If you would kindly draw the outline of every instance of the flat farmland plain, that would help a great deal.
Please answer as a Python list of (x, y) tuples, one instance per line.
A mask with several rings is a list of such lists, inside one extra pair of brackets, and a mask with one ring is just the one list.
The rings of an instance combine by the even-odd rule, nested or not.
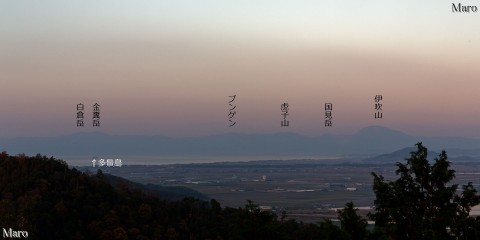
[[(218, 201), (224, 206), (235, 207), (244, 206), (248, 199), (263, 208), (273, 211), (280, 215), (284, 210), (289, 217), (305, 221), (317, 221), (326, 218), (336, 218), (335, 208), (342, 208), (348, 201), (353, 201), (360, 209), (361, 215), (370, 212), (375, 198), (372, 188), (373, 178), (371, 172), (384, 175), (386, 179), (395, 179), (395, 164), (364, 164), (360, 162), (338, 163), (327, 162), (320, 160), (283, 160), (281, 161), (224, 162), (219, 163), (156, 165), (139, 165), (105, 168), (101, 168), (104, 173), (108, 173), (141, 183), (149, 183), (167, 186), (183, 186), (197, 190)], [(475, 188), (480, 189), (480, 163), (463, 163), (452, 165), (457, 172), (457, 176), (454, 182), (461, 184), (473, 181)], [(99, 168), (88, 168), (88, 170), (94, 172)]]

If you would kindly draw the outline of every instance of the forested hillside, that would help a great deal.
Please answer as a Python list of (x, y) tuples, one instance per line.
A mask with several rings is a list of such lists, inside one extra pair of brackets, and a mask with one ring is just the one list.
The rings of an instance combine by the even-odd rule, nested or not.
[(32, 157), (22, 155), (10, 156), (4, 151), (0, 156), (0, 228), (28, 231), (29, 239), (312, 239), (328, 235), (337, 236), (340, 229), (329, 223), (322, 224), (323, 228), (329, 228), (320, 235), (320, 224), (302, 224), (295, 221), (278, 218), (274, 213), (262, 211), (249, 201), (243, 208), (222, 208), (216, 200), (204, 201), (187, 198), (181, 201), (166, 201), (158, 198), (138, 189), (131, 189), (126, 182), (117, 181), (116, 186), (111, 186), (103, 173), (89, 174), (70, 168), (64, 161), (39, 155)]

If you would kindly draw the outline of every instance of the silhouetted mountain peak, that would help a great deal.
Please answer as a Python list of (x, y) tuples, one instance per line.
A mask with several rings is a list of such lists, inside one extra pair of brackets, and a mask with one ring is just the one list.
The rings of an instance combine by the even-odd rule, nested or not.
[(395, 130), (387, 128), (380, 126), (370, 126), (361, 129), (354, 134), (354, 136), (358, 136), (381, 137), (389, 136), (387, 137), (397, 137), (399, 136), (404, 137), (408, 137), (408, 135), (400, 131)]

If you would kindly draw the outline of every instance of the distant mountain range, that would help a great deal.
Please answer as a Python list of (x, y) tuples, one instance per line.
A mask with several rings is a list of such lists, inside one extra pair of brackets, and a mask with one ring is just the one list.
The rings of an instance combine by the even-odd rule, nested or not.
[[(417, 151), (416, 147), (407, 147), (387, 154), (383, 154), (376, 156), (364, 159), (361, 161), (368, 163), (393, 163), (400, 162), (405, 159), (410, 157), (410, 153)], [(451, 154), (447, 151), (448, 160), (454, 162), (469, 162), (480, 161), (480, 156), (477, 154), (473, 156), (469, 156), (465, 154), (463, 155), (459, 155)], [(429, 149), (427, 159), (431, 162), (433, 162), (435, 158), (439, 156), (440, 152), (430, 151)], [(457, 151), (452, 151), (455, 152)]]
[(174, 138), (162, 136), (141, 136), (113, 135), (96, 132), (85, 133), (85, 132), (55, 137), (31, 137), (0, 139), (0, 150), (5, 150), (11, 154), (23, 153), (31, 155), (39, 153), (50, 156), (103, 156), (107, 155), (114, 156), (258, 156), (290, 156), (294, 157), (309, 156), (347, 156), (358, 155), (366, 157), (393, 152), (406, 147), (413, 147), (415, 143), (422, 141), (430, 150), (439, 152), (444, 149), (451, 155), (470, 157), (480, 157), (480, 139), (453, 137), (431, 137), (411, 136), (402, 132), (378, 126), (370, 126), (362, 129), (351, 135), (338, 135), (326, 134), (316, 137), (312, 137), (291, 133), (253, 134), (245, 134), (233, 133), (205, 136), (182, 138)]
[[(387, 154), (383, 154), (376, 156), (364, 159), (363, 161), (365, 162), (374, 163), (391, 163), (400, 162), (405, 159), (409, 157), (411, 152), (418, 150), (414, 147), (407, 147)], [(429, 150), (427, 154), (428, 154), (428, 160), (432, 160), (433, 159), (439, 155), (437, 152), (433, 152)]]

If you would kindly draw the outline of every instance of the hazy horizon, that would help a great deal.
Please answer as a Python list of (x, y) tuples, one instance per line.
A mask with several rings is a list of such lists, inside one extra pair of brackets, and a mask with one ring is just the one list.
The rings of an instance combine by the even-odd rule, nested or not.
[[(480, 27), (477, 14), (452, 13), (450, 1), (320, 1), (259, 1), (251, 2), (225, 1), (81, 1), (33, 1), (21, 0), (0, 2), (0, 83), (3, 90), (0, 96), (0, 137), (55, 136), (84, 131), (99, 131), (111, 134), (156, 135), (182, 137), (219, 134), (231, 132), (244, 133), (292, 132), (312, 136), (324, 134), (350, 134), (365, 126), (380, 125), (414, 135), (479, 137), (480, 133), (479, 89), (480, 33), (471, 30)], [(76, 127), (76, 106), (79, 102), (86, 105), (85, 128)], [(91, 127), (91, 105), (100, 103), (101, 128)], [(235, 127), (228, 127), (229, 96), (236, 94)], [(324, 127), (324, 103), (333, 103), (333, 127)], [(281, 127), (280, 105), (285, 102), (290, 104), (289, 127)], [(383, 119), (374, 119), (374, 96), (383, 95)]]
[(426, 135), (422, 135), (415, 132), (410, 132), (384, 126), (380, 125), (370, 125), (348, 131), (334, 132), (330, 131), (317, 134), (313, 134), (291, 131), (287, 127), (282, 131), (245, 132), (233, 131), (229, 131), (214, 133), (197, 134), (185, 136), (172, 134), (173, 135), (158, 133), (154, 134), (144, 133), (146, 134), (136, 133), (114, 133), (105, 131), (101, 128), (80, 128), (76, 131), (61, 133), (57, 134), (37, 135), (13, 136), (0, 136), (0, 139), (36, 138), (60, 137), (81, 134), (104, 134), (112, 136), (151, 137), (166, 137), (174, 139), (181, 139), (213, 136), (234, 134), (243, 135), (264, 135), (287, 134), (296, 134), (307, 137), (319, 137), (328, 135), (343, 136), (348, 136), (353, 135), (365, 129), (384, 129), (387, 131), (392, 131), (414, 137), (427, 137), (429, 138), (454, 137), (472, 139), (480, 139), (480, 136), (464, 136), (456, 134), (446, 135), (442, 135), (442, 131), (435, 134)]

